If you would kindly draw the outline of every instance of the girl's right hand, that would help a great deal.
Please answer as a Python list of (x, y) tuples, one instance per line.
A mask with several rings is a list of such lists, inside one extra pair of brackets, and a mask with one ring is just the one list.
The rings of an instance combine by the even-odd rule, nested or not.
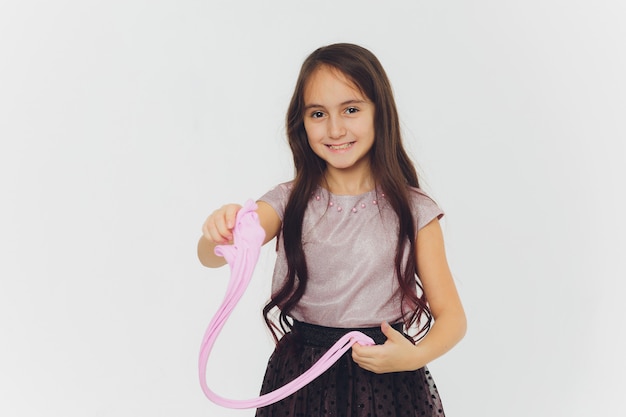
[[(199, 238), (197, 250), (199, 259), (202, 265), (213, 268), (219, 267), (226, 264), (226, 260), (220, 255), (216, 255), (214, 250), (217, 245), (231, 244), (233, 240), (233, 230), (235, 226), (237, 214), (242, 207), (240, 204), (227, 204), (216, 210), (207, 218), (202, 227), (202, 236)], [(264, 244), (273, 238), (279, 233), (281, 226), (281, 219), (273, 208), (268, 203), (261, 201), (257, 201), (257, 213), (259, 221), (265, 232)]]
[(235, 225), (236, 215), (242, 206), (238, 204), (226, 204), (219, 209), (214, 211), (205, 221), (202, 228), (203, 237), (211, 243), (215, 245), (227, 244), (232, 242), (233, 236), (232, 231)]

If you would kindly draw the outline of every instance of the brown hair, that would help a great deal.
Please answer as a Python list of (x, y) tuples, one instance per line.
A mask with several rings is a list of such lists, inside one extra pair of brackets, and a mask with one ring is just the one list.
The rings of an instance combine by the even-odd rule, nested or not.
[[(327, 66), (344, 74), (375, 106), (374, 122), (375, 138), (370, 154), (372, 173), (378, 189), (384, 192), (399, 221), (398, 239), (395, 258), (395, 269), (402, 294), (402, 309), (407, 301), (414, 309), (409, 316), (402, 311), (407, 329), (414, 324), (420, 325), (423, 317), (427, 320), (415, 336), (423, 337), (430, 327), (432, 317), (424, 293), (416, 296), (415, 285), (422, 289), (417, 276), (417, 268), (414, 254), (416, 230), (407, 186), (419, 187), (418, 177), (414, 166), (403, 146), (398, 115), (390, 82), (380, 62), (369, 50), (354, 44), (339, 43), (319, 48), (309, 55), (303, 62), (287, 112), (286, 125), (288, 140), (292, 152), (295, 170), (295, 177), (292, 190), (284, 212), (282, 235), (288, 267), (287, 278), (282, 288), (274, 294), (263, 310), (265, 320), (277, 341), (276, 329), (285, 332), (290, 328), (289, 313), (301, 298), (306, 288), (308, 273), (305, 256), (302, 245), (302, 223), (307, 205), (313, 192), (324, 180), (325, 162), (310, 149), (304, 125), (304, 91), (307, 82), (314, 71), (321, 66)], [(270, 319), (270, 312), (276, 307), (280, 308), (279, 327)], [(406, 265), (401, 264), (407, 249), (410, 251)]]

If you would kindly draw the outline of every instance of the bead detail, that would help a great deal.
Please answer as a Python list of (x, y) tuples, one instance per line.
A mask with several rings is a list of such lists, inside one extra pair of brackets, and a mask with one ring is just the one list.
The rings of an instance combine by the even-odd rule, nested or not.
[[(328, 196), (331, 198), (325, 199), (324, 195), (314, 192), (311, 197), (316, 201), (326, 203), (328, 208), (334, 208), (338, 213), (342, 213), (345, 209), (340, 205), (343, 200), (340, 200), (338, 204), (331, 200), (332, 196)], [(356, 203), (352, 208), (346, 209), (348, 213), (358, 213), (359, 209), (363, 210), (367, 208), (368, 203), (361, 201)], [(370, 200), (370, 204), (376, 206), (380, 204), (380, 199), (385, 197), (384, 193), (379, 193), (379, 199), (374, 199)]]

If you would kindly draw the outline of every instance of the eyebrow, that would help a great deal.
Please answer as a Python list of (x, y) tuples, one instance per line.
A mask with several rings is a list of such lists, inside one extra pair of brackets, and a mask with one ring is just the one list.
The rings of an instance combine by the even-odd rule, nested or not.
[[(363, 104), (368, 102), (365, 100), (363, 100), (351, 99), (340, 103), (340, 106), (344, 106), (352, 104)], [(313, 108), (324, 108), (324, 106), (320, 104), (313, 103), (306, 105), (304, 108), (305, 111), (310, 109)]]

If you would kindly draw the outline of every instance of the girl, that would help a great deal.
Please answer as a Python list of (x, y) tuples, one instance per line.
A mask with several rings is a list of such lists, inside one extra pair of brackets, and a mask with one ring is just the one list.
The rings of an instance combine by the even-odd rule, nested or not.
[[(357, 329), (376, 340), (376, 346), (355, 345), (333, 367), (300, 391), (277, 403), (257, 410), (256, 416), (444, 416), (443, 408), (435, 385), (426, 365), (453, 347), (464, 335), (466, 328), (465, 314), (447, 263), (439, 220), (444, 213), (419, 187), (416, 171), (402, 144), (398, 115), (389, 81), (378, 59), (368, 50), (354, 44), (334, 44), (317, 49), (303, 63), (287, 113), (286, 127), (295, 167), (295, 178), (274, 188), (259, 199), (257, 212), (268, 241), (277, 238), (277, 257), (270, 300), (264, 309), (264, 317), (278, 344), (268, 363), (261, 391), (265, 393), (280, 387), (305, 371), (341, 336), (352, 329)], [(198, 244), (198, 256), (203, 265), (214, 268), (225, 264), (225, 260), (213, 254), (214, 246), (232, 241), (232, 230), (239, 205), (229, 204), (213, 212), (203, 225), (203, 234)]]

